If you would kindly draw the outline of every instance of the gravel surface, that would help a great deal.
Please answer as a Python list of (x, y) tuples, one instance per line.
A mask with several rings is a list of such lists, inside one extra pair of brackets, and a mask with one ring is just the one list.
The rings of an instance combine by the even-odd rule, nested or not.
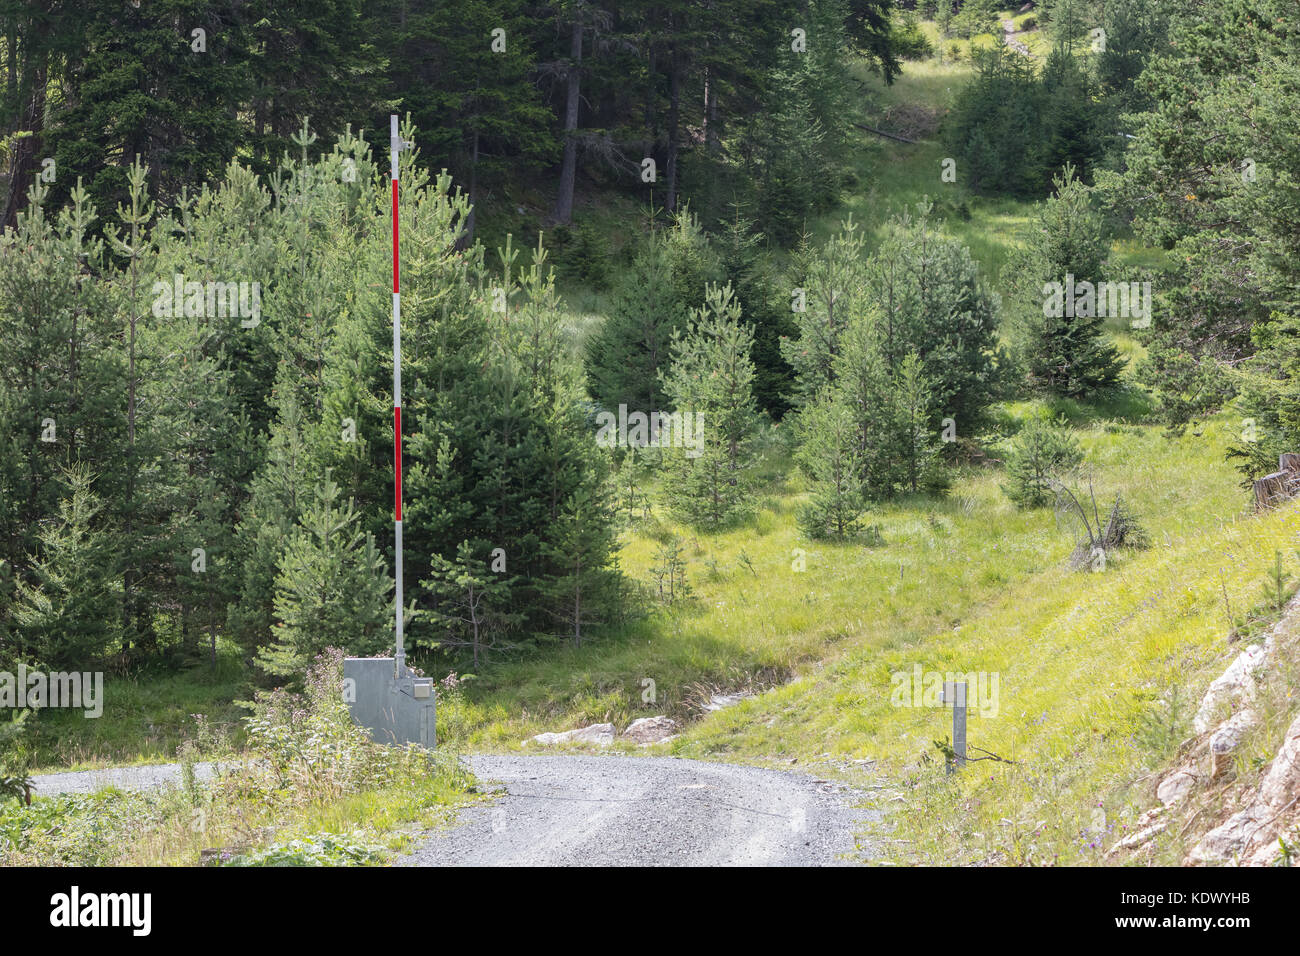
[(855, 853), (855, 835), (874, 814), (853, 808), (854, 794), (841, 786), (786, 772), (665, 757), (569, 756), (478, 756), (467, 758), (483, 789), (503, 783), (506, 793), (496, 802), (462, 811), (460, 825), (437, 833), (398, 864), (415, 866), (548, 865), (830, 865), (849, 862), (841, 856)]
[[(878, 814), (853, 808), (855, 793), (844, 786), (789, 772), (673, 758), (570, 755), (474, 755), (466, 758), (482, 789), (500, 791), (498, 799), (463, 810), (454, 827), (431, 834), (415, 851), (396, 862), (405, 866), (573, 865), (831, 865), (847, 863), (855, 853), (855, 834)], [(44, 796), (67, 792), (90, 792), (110, 785), (123, 789), (146, 789), (180, 782), (180, 764), (162, 764), (35, 776), (35, 793)], [(198, 763), (195, 775), (202, 780), (212, 777), (214, 764)]]
[[(47, 774), (34, 776), (33, 794), (47, 797), (62, 793), (88, 793), (111, 786), (126, 790), (145, 790), (168, 784), (179, 785), (181, 780), (181, 764), (164, 764)], [(196, 778), (201, 781), (210, 779), (214, 772), (214, 764), (201, 762), (195, 764)]]

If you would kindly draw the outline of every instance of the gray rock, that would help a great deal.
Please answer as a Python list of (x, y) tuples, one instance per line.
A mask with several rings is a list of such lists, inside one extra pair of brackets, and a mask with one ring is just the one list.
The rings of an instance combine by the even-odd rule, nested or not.
[(555, 733), (542, 733), (530, 738), (524, 744), (535, 743), (542, 746), (551, 746), (575, 743), (583, 743), (607, 746), (613, 742), (615, 735), (615, 729), (613, 723), (601, 723), (578, 729)]
[(1255, 802), (1203, 836), (1188, 855), (1187, 862), (1193, 865), (1219, 863), (1247, 857), (1247, 862), (1257, 864), (1267, 862), (1275, 856), (1271, 848), (1277, 846), (1277, 837), (1284, 824), (1282, 815), (1300, 796), (1300, 716), (1287, 729), (1284, 741), (1263, 779)]
[(1132, 834), (1115, 844), (1107, 853), (1107, 857), (1122, 851), (1142, 847), (1149, 843), (1155, 836), (1167, 829), (1167, 822), (1161, 821)]
[(623, 739), (640, 744), (655, 743), (673, 735), (678, 726), (673, 719), (663, 715), (641, 718), (634, 721), (626, 728), (622, 735)]

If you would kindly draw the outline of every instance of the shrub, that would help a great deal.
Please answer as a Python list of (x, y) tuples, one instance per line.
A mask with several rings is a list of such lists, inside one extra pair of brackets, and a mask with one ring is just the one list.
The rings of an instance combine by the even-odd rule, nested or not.
[(415, 746), (402, 749), (378, 745), (353, 721), (343, 695), (342, 665), (343, 651), (329, 647), (309, 665), (302, 694), (291, 693), (283, 688), (258, 692), (249, 717), (245, 718), (252, 755), (265, 760), (268, 769), (281, 787), (291, 790), (297, 798), (329, 797), (438, 777), (458, 781), (466, 779), (454, 754), (442, 751), (431, 752)]
[(355, 839), (345, 839), (333, 834), (313, 834), (313, 835), (273, 845), (251, 853), (237, 855), (222, 861), (222, 865), (239, 867), (254, 866), (321, 866), (360, 865), (379, 861), (383, 856), (383, 847)]
[(1063, 483), (1055, 483), (1058, 516), (1065, 522), (1075, 527), (1076, 546), (1070, 557), (1070, 567), (1075, 570), (1090, 568), (1094, 571), (1105, 571), (1110, 553), (1120, 548), (1141, 549), (1149, 545), (1149, 537), (1118, 493), (1104, 520), (1098, 505), (1093, 487), (1089, 480), (1086, 498)]
[(1026, 425), (1015, 438), (1006, 459), (1008, 483), (1002, 486), (1003, 493), (1020, 508), (1042, 507), (1055, 499), (1054, 482), (1064, 472), (1080, 463), (1083, 457), (1078, 444), (1068, 430), (1053, 423), (1037, 420)]
[(917, 61), (929, 58), (934, 52), (932, 45), (921, 29), (919, 19), (914, 11), (904, 11), (893, 24), (891, 30), (891, 43), (900, 59)]

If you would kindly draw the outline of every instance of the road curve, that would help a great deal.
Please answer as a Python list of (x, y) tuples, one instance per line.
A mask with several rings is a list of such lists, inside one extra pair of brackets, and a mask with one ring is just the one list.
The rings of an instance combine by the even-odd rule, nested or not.
[(431, 834), (423, 844), (396, 863), (409, 866), (722, 866), (731, 865), (802, 866), (843, 864), (868, 851), (857, 846), (855, 836), (875, 814), (853, 808), (853, 794), (839, 785), (781, 771), (673, 758), (569, 755), (476, 755), (466, 758), (483, 788), (499, 782), (506, 792), (495, 802), (462, 811), (460, 824)]
[[(858, 846), (854, 836), (879, 814), (853, 808), (854, 793), (842, 786), (790, 772), (674, 758), (573, 755), (472, 755), (464, 757), (483, 788), (503, 791), (494, 801), (464, 809), (453, 827), (427, 835), (415, 850), (394, 862), (406, 866), (617, 866), (836, 865), (870, 854), (870, 847)], [(36, 776), (34, 791), (41, 796), (96, 790), (108, 786), (137, 790), (180, 784), (180, 765), (160, 764)], [(214, 766), (203, 762), (195, 766), (199, 780), (210, 778)]]

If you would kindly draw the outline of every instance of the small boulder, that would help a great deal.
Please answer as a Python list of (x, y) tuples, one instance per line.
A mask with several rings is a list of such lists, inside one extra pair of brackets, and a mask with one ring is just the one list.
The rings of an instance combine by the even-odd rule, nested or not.
[(650, 717), (640, 718), (630, 723), (623, 733), (623, 739), (640, 744), (649, 744), (659, 742), (673, 735), (677, 727), (676, 721), (664, 715)]
[(524, 744), (535, 743), (541, 746), (550, 746), (573, 743), (581, 743), (594, 744), (598, 746), (607, 746), (613, 742), (615, 735), (615, 729), (613, 723), (601, 723), (582, 728), (556, 733), (542, 733), (530, 738)]

